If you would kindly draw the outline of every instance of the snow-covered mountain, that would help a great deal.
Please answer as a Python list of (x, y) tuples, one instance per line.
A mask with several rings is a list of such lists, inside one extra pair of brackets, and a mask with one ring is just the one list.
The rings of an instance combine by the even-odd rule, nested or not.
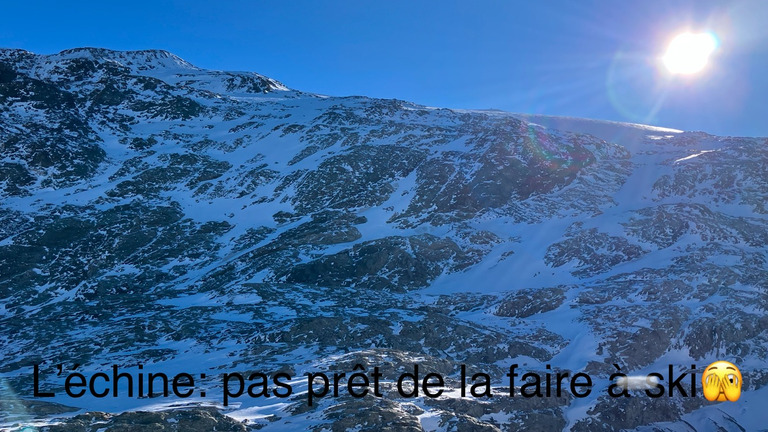
[[(31, 424), (50, 431), (125, 430), (151, 424), (150, 430), (414, 430), (469, 431), (756, 430), (766, 427), (761, 407), (768, 401), (768, 141), (591, 120), (431, 108), (397, 100), (324, 96), (293, 90), (258, 73), (206, 71), (164, 51), (121, 52), (86, 47), (45, 56), (5, 48), (0, 56), (0, 428), (19, 429)], [(606, 391), (617, 365), (628, 375), (698, 370), (716, 360), (729, 360), (742, 368), (744, 392), (738, 402), (713, 403), (697, 397), (608, 397)], [(188, 372), (199, 378), (192, 398), (68, 397), (62, 381), (75, 365), (86, 375), (119, 368), (128, 371)], [(522, 371), (588, 373), (595, 385), (589, 397), (508, 398), (505, 374), (513, 363)], [(355, 365), (381, 368), (384, 397), (326, 397), (307, 407), (305, 372), (352, 372)], [(222, 406), (221, 373), (285, 372), (295, 379), (293, 397), (237, 398)], [(414, 365), (446, 376), (445, 393), (439, 398), (404, 398), (396, 393), (393, 380)], [(493, 398), (459, 397), (460, 364), (491, 375)], [(33, 398), (33, 367), (40, 364), (40, 392), (56, 392), (55, 398)]]

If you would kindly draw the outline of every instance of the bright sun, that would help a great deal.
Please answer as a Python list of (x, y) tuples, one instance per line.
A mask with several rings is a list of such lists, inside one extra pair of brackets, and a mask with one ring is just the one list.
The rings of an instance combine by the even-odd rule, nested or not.
[(701, 71), (706, 65), (710, 56), (717, 46), (717, 40), (713, 34), (709, 33), (685, 33), (677, 36), (672, 40), (663, 59), (664, 64), (671, 73), (680, 74), (692, 74)]

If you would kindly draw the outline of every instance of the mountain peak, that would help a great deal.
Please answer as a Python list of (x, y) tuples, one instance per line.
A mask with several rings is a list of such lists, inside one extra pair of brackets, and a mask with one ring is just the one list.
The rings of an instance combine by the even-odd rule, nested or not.
[(80, 74), (74, 71), (83, 69), (83, 63), (93, 62), (95, 64), (84, 68), (93, 70), (95, 65), (100, 65), (119, 73), (160, 79), (172, 85), (181, 84), (200, 90), (235, 96), (245, 96), (276, 91), (285, 91), (290, 90), (278, 81), (254, 72), (238, 72), (207, 70), (196, 66), (168, 51), (157, 49), (122, 51), (94, 47), (81, 47), (64, 50), (54, 54), (36, 54), (22, 49), (0, 49), (0, 60), (12, 64), (14, 68), (40, 80), (47, 81), (71, 78)]
[(157, 49), (122, 51), (92, 47), (82, 47), (65, 50), (45, 57), (56, 60), (62, 59), (87, 58), (94, 60), (110, 60), (118, 62), (127, 66), (139, 65), (143, 68), (154, 69), (180, 68), (184, 69), (201, 70), (199, 68), (177, 56), (167, 51)]

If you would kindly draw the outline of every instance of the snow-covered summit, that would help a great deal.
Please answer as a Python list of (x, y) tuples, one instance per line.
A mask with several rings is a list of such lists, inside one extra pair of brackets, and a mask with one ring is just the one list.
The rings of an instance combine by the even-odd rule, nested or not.
[(288, 91), (284, 85), (275, 80), (253, 72), (233, 72), (211, 71), (199, 68), (171, 53), (163, 50), (151, 50), (119, 51), (101, 48), (86, 47), (71, 49), (48, 55), (37, 55), (24, 50), (12, 49), (0, 49), (0, 61), (10, 62), (18, 69), (39, 80), (63, 81), (80, 78), (104, 78), (104, 72), (107, 71), (107, 77), (150, 77), (160, 79), (170, 84), (183, 84), (196, 89), (237, 96), (257, 94), (274, 91)]

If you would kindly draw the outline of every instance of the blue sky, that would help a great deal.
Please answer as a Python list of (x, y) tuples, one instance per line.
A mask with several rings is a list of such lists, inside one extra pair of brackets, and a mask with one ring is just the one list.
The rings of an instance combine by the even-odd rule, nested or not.
[[(427, 105), (454, 108), (475, 108), (629, 121), (725, 135), (768, 136), (768, 105), (768, 30), (761, 20), (768, 16), (768, 3), (757, 0), (725, 1), (646, 0), (640, 1), (465, 1), (258, 1), (226, 2), (180, 1), (82, 2), (66, 6), (58, 2), (23, 1), (4, 4), (0, 46), (46, 54), (84, 45), (120, 49), (166, 49), (203, 68), (256, 71), (276, 79), (293, 88), (331, 95), (361, 95), (408, 100)], [(671, 77), (658, 67), (659, 59), (673, 35), (686, 30), (713, 31), (721, 42), (706, 71), (695, 76)]]

